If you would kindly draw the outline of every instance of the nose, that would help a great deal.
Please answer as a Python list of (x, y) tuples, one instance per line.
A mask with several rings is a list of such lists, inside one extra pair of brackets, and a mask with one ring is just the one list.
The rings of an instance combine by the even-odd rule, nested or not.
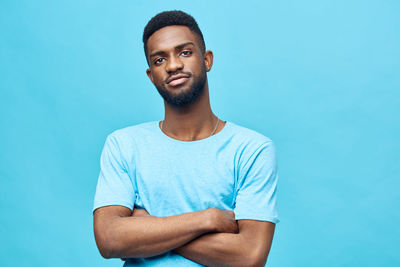
[(167, 62), (166, 66), (166, 70), (168, 73), (172, 73), (183, 68), (183, 63), (180, 59), (180, 58), (175, 56), (171, 56)]

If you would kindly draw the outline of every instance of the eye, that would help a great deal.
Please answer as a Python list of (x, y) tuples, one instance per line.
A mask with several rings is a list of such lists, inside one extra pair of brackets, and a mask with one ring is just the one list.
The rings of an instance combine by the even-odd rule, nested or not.
[(162, 63), (165, 59), (163, 58), (157, 58), (154, 62), (154, 64), (158, 65)]
[(192, 51), (186, 50), (184, 51), (183, 52), (182, 50), (181, 55), (186, 56), (188, 56), (192, 54)]

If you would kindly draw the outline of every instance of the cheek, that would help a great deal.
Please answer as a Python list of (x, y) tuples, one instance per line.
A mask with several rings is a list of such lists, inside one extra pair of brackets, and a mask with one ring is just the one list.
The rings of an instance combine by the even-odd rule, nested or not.
[(196, 57), (196, 59), (195, 57), (191, 63), (191, 65), (192, 69), (198, 71), (196, 72), (202, 71), (205, 67), (205, 63), (203, 59), (204, 58)]
[(154, 71), (152, 74), (153, 79), (154, 83), (159, 83), (163, 81), (164, 79), (162, 75), (158, 72)]
[(197, 70), (198, 72), (198, 68), (197, 64), (199, 63), (192, 61), (188, 61), (187, 63), (186, 61), (183, 69), (184, 72), (189, 72), (193, 74), (196, 74)]
[(190, 70), (194, 75), (198, 76), (202, 74), (202, 72), (205, 72), (205, 65), (203, 61), (197, 60), (199, 61), (193, 62), (194, 63), (190, 65)]

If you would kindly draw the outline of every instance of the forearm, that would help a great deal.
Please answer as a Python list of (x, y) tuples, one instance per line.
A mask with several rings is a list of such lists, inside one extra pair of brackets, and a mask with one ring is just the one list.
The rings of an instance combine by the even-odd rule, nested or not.
[(271, 246), (275, 228), (275, 223), (267, 221), (245, 220), (238, 220), (239, 232), (236, 234), (224, 233), (206, 234), (173, 251), (187, 258), (207, 266), (245, 266), (249, 267), (256, 266), (265, 266)]
[(174, 250), (177, 253), (191, 260), (207, 266), (257, 266), (254, 255), (258, 252), (251, 248), (249, 241), (242, 234), (218, 233), (212, 233), (210, 234), (206, 234), (192, 241), (185, 245)]
[(205, 211), (198, 211), (174, 216), (162, 217), (159, 218), (151, 216), (141, 217), (115, 217), (106, 222), (106, 227), (103, 227), (104, 231), (98, 241), (100, 251), (105, 258), (129, 258), (148, 257), (158, 255), (183, 245), (188, 242), (205, 233), (210, 231), (207, 222), (207, 216)]

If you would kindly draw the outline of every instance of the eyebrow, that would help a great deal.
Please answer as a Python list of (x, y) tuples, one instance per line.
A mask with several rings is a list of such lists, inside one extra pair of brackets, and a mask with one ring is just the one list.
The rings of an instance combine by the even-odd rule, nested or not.
[[(188, 42), (181, 44), (177, 45), (175, 48), (175, 50), (179, 50), (183, 48), (188, 45), (192, 45), (195, 46), (195, 44), (194, 43), (189, 41), (190, 42)], [(161, 51), (157, 51), (149, 55), (150, 58), (156, 56), (165, 54), (165, 52)]]

